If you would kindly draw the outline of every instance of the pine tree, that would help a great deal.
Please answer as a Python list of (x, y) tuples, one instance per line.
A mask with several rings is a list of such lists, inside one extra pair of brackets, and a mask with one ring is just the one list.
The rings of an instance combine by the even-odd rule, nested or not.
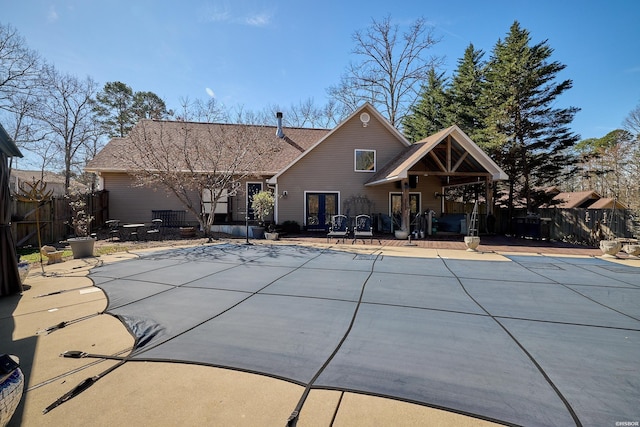
[(548, 62), (554, 50), (545, 41), (531, 46), (529, 33), (516, 21), (511, 27), (506, 39), (496, 43), (486, 70), (486, 79), (481, 99), (481, 107), (486, 110), (485, 125), (488, 137), (485, 147), (489, 148), (493, 157), (509, 176), (509, 208), (511, 214), (515, 197), (524, 199), (529, 212), (538, 202), (542, 192), (538, 190), (540, 186), (556, 183), (573, 159), (569, 149), (579, 140), (579, 136), (571, 132), (568, 126), (579, 109), (573, 107), (565, 108), (554, 108), (557, 97), (572, 87), (572, 80), (566, 80), (556, 83), (555, 78), (566, 66), (556, 61)]
[(448, 126), (447, 111), (449, 104), (446, 93), (446, 79), (443, 73), (438, 74), (433, 67), (428, 71), (427, 82), (422, 88), (417, 103), (411, 107), (410, 112), (402, 121), (405, 136), (412, 142), (418, 141)]
[(466, 49), (463, 57), (458, 60), (458, 66), (453, 76), (451, 85), (448, 91), (448, 98), (450, 102), (448, 109), (448, 122), (451, 124), (455, 123), (473, 140), (482, 145), (482, 130), (484, 125), (483, 114), (483, 110), (477, 106), (480, 98), (484, 79), (484, 63), (482, 60), (484, 53), (481, 49), (476, 51), (472, 43)]
[(103, 90), (96, 95), (96, 101), (94, 106), (94, 110), (100, 119), (100, 121), (103, 131), (107, 133), (109, 137), (123, 137), (127, 135), (132, 128), (136, 121), (132, 112), (133, 98), (133, 91), (129, 86), (121, 82), (109, 82), (104, 85)]

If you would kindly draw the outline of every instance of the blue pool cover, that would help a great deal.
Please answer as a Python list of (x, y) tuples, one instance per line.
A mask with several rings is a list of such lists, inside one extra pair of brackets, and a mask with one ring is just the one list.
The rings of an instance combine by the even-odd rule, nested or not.
[[(511, 256), (509, 262), (397, 257), (285, 245), (244, 245), (224, 244), (155, 252), (134, 259), (94, 268), (89, 277), (106, 292), (109, 302), (106, 312), (120, 318), (137, 340), (130, 360), (196, 363), (256, 373), (290, 381), (312, 389), (342, 390), (392, 398), (511, 425), (569, 425), (604, 426), (640, 418), (640, 276), (637, 269), (599, 259), (539, 256)], [(298, 409), (304, 412), (304, 398)]]

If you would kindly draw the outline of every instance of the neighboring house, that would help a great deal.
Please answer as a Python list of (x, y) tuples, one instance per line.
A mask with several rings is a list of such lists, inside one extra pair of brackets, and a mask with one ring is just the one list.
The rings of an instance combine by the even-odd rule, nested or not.
[(555, 187), (553, 187), (547, 191), (551, 193), (557, 193), (553, 198), (554, 203), (549, 206), (562, 209), (584, 208), (591, 209), (614, 209), (624, 210), (628, 209), (624, 204), (611, 198), (602, 198), (597, 192), (593, 191), (567, 192), (561, 192)]
[[(493, 181), (508, 179), (507, 175), (465, 134), (456, 126), (445, 129), (413, 145), (372, 106), (366, 103), (332, 130), (285, 128), (278, 126), (255, 126), (279, 154), (255, 172), (256, 178), (246, 179), (241, 185), (242, 191), (224, 201), (227, 221), (244, 221), (246, 209), (256, 191), (271, 188), (277, 196), (273, 220), (280, 224), (286, 221), (295, 221), (307, 230), (326, 229), (333, 215), (342, 213), (354, 218), (357, 214), (380, 214), (391, 217), (400, 213), (403, 193), (409, 200), (412, 213), (434, 210), (437, 216), (443, 214), (443, 200), (439, 196), (447, 187), (483, 183), (491, 190)], [(147, 222), (151, 220), (155, 210), (184, 210), (177, 200), (163, 192), (136, 186), (127, 166), (116, 159), (115, 153), (127, 145), (127, 138), (113, 138), (85, 169), (98, 174), (102, 189), (109, 190), (110, 217), (126, 222)], [(252, 126), (248, 125), (225, 125), (199, 123), (190, 126), (203, 128), (217, 126)], [(180, 122), (161, 122), (165, 128), (185, 126)], [(487, 198), (491, 207), (491, 191), (487, 191)]]
[[(48, 171), (35, 171), (12, 169), (10, 179), (10, 187), (13, 194), (21, 194), (21, 189), (28, 191), (32, 188), (27, 184), (32, 184), (40, 180), (46, 184), (46, 190), (52, 192), (51, 197), (62, 197), (65, 193), (65, 179), (64, 175)], [(71, 187), (81, 192), (88, 192), (88, 188), (84, 185), (72, 179), (71, 183)]]

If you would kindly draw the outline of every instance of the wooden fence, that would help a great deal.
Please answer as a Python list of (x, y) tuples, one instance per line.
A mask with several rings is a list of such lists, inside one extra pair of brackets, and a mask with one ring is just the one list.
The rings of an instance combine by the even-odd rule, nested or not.
[[(612, 237), (621, 238), (640, 238), (640, 224), (638, 219), (634, 219), (631, 211), (627, 210), (595, 209), (570, 209), (548, 208), (546, 209), (538, 209), (537, 216), (527, 216), (526, 210), (515, 210), (510, 218), (507, 209), (496, 209), (494, 213), (495, 221), (495, 232), (502, 234), (511, 234), (523, 237), (542, 238), (592, 245), (596, 245), (599, 240)], [(445, 212), (450, 213), (471, 213), (473, 206), (472, 202), (466, 204), (446, 201)], [(487, 232), (488, 228), (485, 205), (480, 203), (478, 219), (480, 232)]]
[(553, 240), (564, 241), (588, 245), (597, 245), (600, 240), (611, 238), (637, 238), (640, 231), (630, 210), (594, 209), (575, 208), (571, 209), (547, 208), (549, 209), (538, 209), (536, 216), (527, 216), (525, 211), (515, 212), (512, 218), (509, 218), (507, 210), (496, 210), (499, 227), (498, 232), (505, 234), (511, 234), (520, 237), (545, 238)]
[[(30, 246), (38, 247), (38, 238), (37, 234), (39, 225), (42, 244), (55, 244), (71, 236), (73, 232), (69, 224), (71, 217), (71, 211), (68, 200), (62, 197), (58, 197), (38, 203), (34, 202), (24, 202), (13, 199), (12, 204), (12, 230), (18, 247)], [(87, 210), (94, 218), (90, 227), (90, 233), (104, 226), (104, 222), (108, 219), (108, 191), (101, 191), (86, 195)]]

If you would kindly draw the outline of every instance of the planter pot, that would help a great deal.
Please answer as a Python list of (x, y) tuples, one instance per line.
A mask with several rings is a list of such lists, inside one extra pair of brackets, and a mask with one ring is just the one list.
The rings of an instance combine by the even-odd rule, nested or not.
[(183, 238), (192, 238), (196, 236), (196, 231), (195, 227), (180, 227), (180, 236)]
[(625, 251), (628, 255), (635, 256), (640, 256), (640, 244), (625, 244), (623, 247), (624, 253)]
[(252, 237), (255, 239), (261, 239), (265, 238), (265, 229), (264, 227), (256, 226), (252, 226), (251, 229)]
[(401, 240), (405, 240), (408, 238), (409, 232), (404, 230), (398, 230), (394, 231), (395, 238)]
[(478, 246), (480, 242), (480, 237), (478, 236), (465, 236), (464, 238), (464, 242), (467, 247), (467, 251), (476, 251)]
[(266, 232), (265, 231), (264, 236), (267, 240), (279, 240), (279, 233), (273, 232)]
[(71, 247), (74, 259), (92, 257), (94, 248), (95, 240), (90, 237), (79, 237), (68, 239), (67, 241)]
[(21, 262), (19, 263), (18, 264), (19, 275), (21, 283), (23, 285), (28, 275), (30, 268), (30, 263), (26, 262)]
[(604, 256), (614, 257), (622, 248), (622, 243), (616, 240), (602, 240), (599, 245), (602, 252)]

